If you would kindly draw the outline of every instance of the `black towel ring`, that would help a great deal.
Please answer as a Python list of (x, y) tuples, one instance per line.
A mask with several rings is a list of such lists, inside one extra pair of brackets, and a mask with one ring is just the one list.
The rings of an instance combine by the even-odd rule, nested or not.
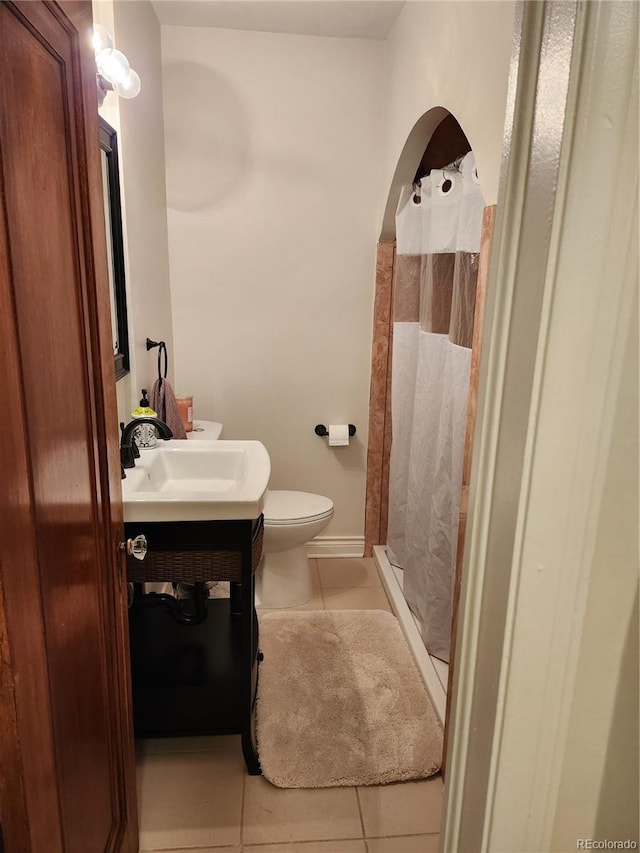
[[(161, 388), (162, 384), (163, 378), (166, 378), (168, 370), (168, 355), (166, 345), (164, 341), (161, 341), (158, 350), (158, 362), (157, 360), (159, 385)], [(161, 367), (162, 358), (164, 355), (164, 372), (162, 372)]]
[[(152, 341), (151, 338), (147, 338), (147, 353), (151, 349), (158, 347), (158, 384), (161, 389), (162, 387), (162, 380), (167, 378), (167, 372), (169, 368), (169, 355), (167, 352), (167, 346), (164, 341)], [(164, 355), (164, 374), (162, 371), (162, 358)]]
[[(147, 337), (146, 342), (146, 347), (147, 351), (158, 346), (158, 354), (157, 365), (159, 386), (161, 387), (163, 379), (167, 378), (168, 366), (168, 354), (166, 345), (164, 341), (156, 342)], [(164, 373), (162, 370), (162, 359), (164, 355)]]

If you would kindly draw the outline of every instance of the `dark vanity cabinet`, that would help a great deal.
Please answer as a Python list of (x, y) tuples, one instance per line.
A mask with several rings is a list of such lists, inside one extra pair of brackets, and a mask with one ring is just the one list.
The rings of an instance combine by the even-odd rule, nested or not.
[[(162, 522), (131, 522), (125, 524), (126, 536), (132, 539), (142, 534), (146, 537), (148, 551), (143, 561), (127, 556), (127, 578), (137, 589), (129, 614), (130, 644), (134, 724), (136, 738), (241, 733), (244, 758), (250, 775), (261, 773), (255, 742), (254, 713), (258, 674), (258, 624), (254, 601), (254, 575), (262, 552), (263, 518), (251, 520)], [(179, 624), (163, 604), (150, 605), (150, 598), (142, 595), (141, 583), (162, 581), (212, 581), (230, 581), (232, 598), (213, 598), (206, 601), (206, 618), (198, 624)]]

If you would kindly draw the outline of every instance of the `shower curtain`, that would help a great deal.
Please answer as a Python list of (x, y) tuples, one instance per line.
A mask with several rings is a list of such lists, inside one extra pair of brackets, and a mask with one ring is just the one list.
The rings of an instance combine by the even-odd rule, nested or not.
[(456, 167), (434, 170), (424, 179), (418, 196), (412, 187), (403, 188), (396, 216), (397, 254), (395, 272), (391, 398), (392, 426), (387, 551), (390, 562), (404, 570), (404, 595), (418, 622), (428, 653), (449, 661), (452, 592), (454, 579), (477, 272), (484, 204), (471, 151)]

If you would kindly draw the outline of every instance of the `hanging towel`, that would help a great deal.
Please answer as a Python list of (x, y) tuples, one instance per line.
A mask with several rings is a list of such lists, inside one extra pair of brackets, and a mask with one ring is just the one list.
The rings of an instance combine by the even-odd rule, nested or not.
[(173, 390), (167, 379), (158, 379), (154, 384), (151, 394), (150, 405), (156, 412), (159, 419), (166, 423), (172, 431), (174, 439), (186, 439), (186, 433)]

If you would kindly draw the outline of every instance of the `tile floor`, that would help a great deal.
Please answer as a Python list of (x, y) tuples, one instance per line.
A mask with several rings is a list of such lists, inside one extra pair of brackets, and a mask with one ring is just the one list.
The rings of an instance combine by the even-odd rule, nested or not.
[[(251, 777), (246, 773), (237, 736), (145, 740), (138, 743), (138, 792), (141, 851), (170, 851), (174, 853), (363, 853), (436, 853), (438, 848), (443, 785), (439, 775), (426, 780), (381, 786), (301, 790), (275, 788), (262, 777)], [(314, 598), (300, 609), (391, 609), (379, 580), (373, 559), (311, 559)]]

